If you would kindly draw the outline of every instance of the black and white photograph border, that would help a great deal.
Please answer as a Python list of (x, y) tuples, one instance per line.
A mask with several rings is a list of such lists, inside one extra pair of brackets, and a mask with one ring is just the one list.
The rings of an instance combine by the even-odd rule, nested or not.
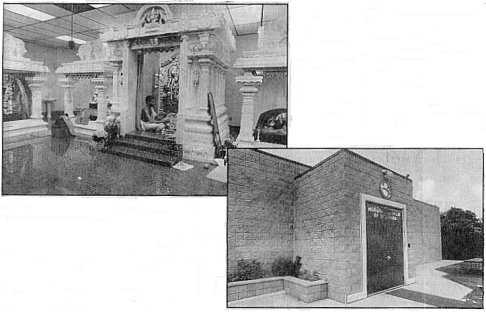
[(227, 195), (225, 156), (226, 149), (238, 147), (287, 147), (287, 122), (288, 86), (287, 69), (288, 5), (284, 3), (104, 3), (5, 3), (3, 24), (2, 161), (2, 195)]
[(227, 249), (227, 307), (300, 307), (437, 308), (483, 308), (483, 211), (483, 149), (395, 148), (362, 148), (340, 149), (290, 148), (286, 149), (238, 149), (229, 151), (228, 160)]

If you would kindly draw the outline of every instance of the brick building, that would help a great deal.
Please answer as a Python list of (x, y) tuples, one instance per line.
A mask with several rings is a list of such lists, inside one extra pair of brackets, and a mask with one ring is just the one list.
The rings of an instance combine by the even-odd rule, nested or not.
[(328, 298), (342, 302), (349, 302), (364, 298), (375, 292), (401, 285), (413, 283), (417, 265), (441, 259), (441, 240), (439, 211), (438, 207), (416, 200), (412, 196), (412, 183), (411, 179), (348, 150), (341, 150), (312, 167), (257, 150), (247, 149), (231, 150), (229, 157), (228, 210), (228, 274), (234, 273), (238, 259), (256, 260), (262, 263), (265, 270), (270, 271), (272, 262), (279, 257), (291, 258), (302, 257), (302, 270), (315, 271), (328, 280)]

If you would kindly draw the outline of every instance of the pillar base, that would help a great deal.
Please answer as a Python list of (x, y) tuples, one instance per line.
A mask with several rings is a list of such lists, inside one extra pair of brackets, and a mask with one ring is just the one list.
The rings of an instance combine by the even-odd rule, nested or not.
[(211, 118), (205, 109), (198, 109), (197, 110), (190, 112), (185, 115), (183, 139), (183, 155), (184, 159), (193, 160), (204, 162), (212, 162), (215, 156), (215, 146), (213, 138), (213, 129), (210, 123)]

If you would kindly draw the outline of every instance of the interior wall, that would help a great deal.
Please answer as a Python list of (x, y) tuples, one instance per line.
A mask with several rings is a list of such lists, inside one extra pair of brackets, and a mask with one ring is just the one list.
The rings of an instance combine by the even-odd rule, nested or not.
[[(230, 68), (227, 73), (226, 80), (226, 87), (225, 100), (228, 111), (229, 119), (229, 126), (239, 126), (241, 119), (241, 96), (239, 91), (239, 87), (235, 80), (237, 76), (241, 74), (243, 71), (232, 68)], [(242, 55), (244, 51), (252, 51), (257, 50), (258, 36), (257, 34), (248, 34), (250, 35), (237, 36), (235, 37), (236, 43), (236, 50), (232, 56), (231, 63), (234, 63), (235, 60)]]
[(154, 89), (154, 74), (158, 73), (159, 67), (159, 62), (160, 52), (154, 52), (152, 53), (147, 53), (144, 55), (143, 74), (143, 99), (145, 102), (145, 97), (149, 95), (153, 95), (157, 98), (156, 93), (158, 93)]
[(254, 123), (253, 127), (255, 127), (259, 117), (261, 113), (272, 109), (281, 108), (287, 108), (287, 74), (283, 72), (268, 72), (264, 73), (264, 77), (262, 85), (256, 97), (256, 104), (254, 110)]
[(25, 46), (27, 53), (23, 56), (35, 61), (40, 61), (49, 68), (49, 72), (47, 75), (47, 80), (44, 88), (42, 91), (42, 98), (56, 98), (56, 103), (53, 110), (64, 110), (64, 89), (60, 87), (57, 81), (57, 76), (54, 71), (63, 63), (79, 60), (79, 58), (76, 54), (76, 52), (67, 48), (57, 48), (41, 46), (33, 43), (25, 42)]

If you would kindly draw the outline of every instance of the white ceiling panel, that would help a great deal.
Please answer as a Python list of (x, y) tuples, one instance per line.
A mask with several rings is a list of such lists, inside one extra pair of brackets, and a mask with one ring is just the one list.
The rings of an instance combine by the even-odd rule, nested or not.
[(67, 10), (61, 8), (53, 4), (24, 4), (27, 6), (42, 12), (58, 17), (62, 17), (71, 14), (71, 12)]

